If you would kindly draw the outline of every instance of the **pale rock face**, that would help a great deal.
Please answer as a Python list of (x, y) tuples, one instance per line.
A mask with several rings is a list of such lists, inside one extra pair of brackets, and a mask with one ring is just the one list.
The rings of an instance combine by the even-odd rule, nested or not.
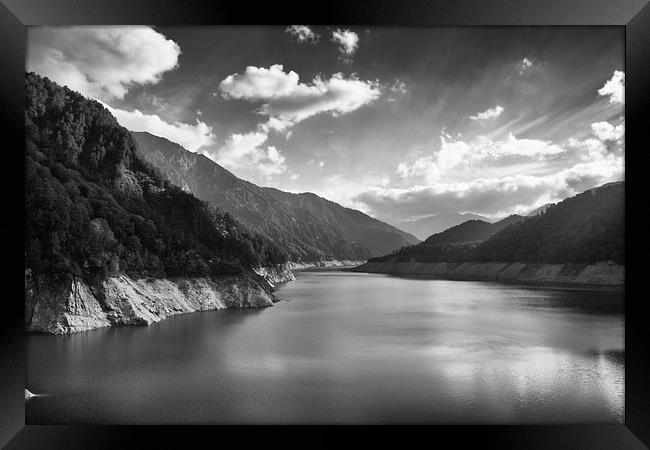
[(92, 286), (79, 279), (63, 280), (34, 279), (25, 276), (26, 330), (57, 334), (74, 333), (107, 326), (138, 325), (150, 325), (172, 315), (198, 311), (234, 308), (259, 308), (271, 306), (276, 300), (271, 283), (294, 279), (291, 273), (281, 267), (264, 269), (262, 275), (250, 274), (204, 278), (144, 279), (133, 279), (125, 275), (109, 278)]
[(353, 267), (358, 266), (365, 263), (365, 260), (324, 260), (322, 261), (300, 262), (288, 262), (286, 265), (288, 269), (293, 270), (300, 270), (316, 268), (330, 268)]
[(488, 280), (514, 282), (529, 284), (554, 284), (608, 286), (623, 286), (625, 279), (625, 266), (609, 261), (605, 261), (592, 264), (552, 264), (530, 263), (480, 263), (476, 262), (456, 263), (432, 263), (387, 261), (385, 262), (368, 262), (351, 270), (357, 272), (400, 274), (417, 275), (425, 277), (458, 280)]

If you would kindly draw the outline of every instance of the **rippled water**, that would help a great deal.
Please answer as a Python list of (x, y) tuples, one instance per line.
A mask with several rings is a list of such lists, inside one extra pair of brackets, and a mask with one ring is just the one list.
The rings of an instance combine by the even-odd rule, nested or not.
[(27, 386), (32, 392), (50, 394), (27, 401), (27, 423), (337, 423), (522, 423), (623, 422), (624, 403), (624, 324), (622, 291), (539, 288), (492, 283), (412, 279), (331, 271), (299, 272), (296, 281), (283, 286), (277, 294), (286, 300), (264, 310), (202, 312), (173, 317), (153, 326), (103, 329), (67, 336), (28, 335), (27, 342)]

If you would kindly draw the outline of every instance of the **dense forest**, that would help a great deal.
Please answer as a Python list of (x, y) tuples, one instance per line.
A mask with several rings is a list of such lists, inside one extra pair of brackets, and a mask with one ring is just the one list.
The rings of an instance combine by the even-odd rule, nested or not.
[(103, 277), (123, 272), (136, 277), (159, 277), (185, 275), (198, 276), (239, 273), (254, 267), (284, 263), (287, 258), (285, 252), (261, 235), (250, 232), (228, 213), (215, 209), (167, 181), (158, 171), (136, 154), (136, 145), (129, 131), (119, 125), (114, 117), (99, 103), (32, 73), (27, 73), (26, 79), (25, 134), (25, 267), (35, 274), (74, 275), (88, 278)]
[(624, 182), (620, 181), (594, 188), (546, 208), (544, 212), (526, 219), (511, 217), (508, 224), (499, 231), (482, 240), (468, 240), (468, 236), (478, 237), (486, 228), (484, 224), (470, 223), (463, 228), (463, 224), (433, 236), (418, 245), (402, 248), (388, 255), (370, 259), (376, 262), (392, 260), (404, 262), (413, 260), (419, 262), (464, 262), (469, 261), (486, 262), (588, 263), (609, 260), (624, 264)]

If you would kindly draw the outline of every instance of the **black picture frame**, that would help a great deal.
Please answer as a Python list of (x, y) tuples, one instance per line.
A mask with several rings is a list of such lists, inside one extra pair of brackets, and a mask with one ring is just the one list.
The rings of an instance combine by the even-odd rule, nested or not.
[[(5, 292), (0, 363), (0, 444), (10, 449), (66, 448), (131, 448), (145, 445), (152, 448), (189, 447), (204, 441), (214, 447), (231, 439), (248, 445), (261, 444), (338, 446), (353, 436), (384, 444), (414, 445), (420, 439), (428, 446), (479, 447), (506, 449), (556, 448), (561, 449), (641, 449), (650, 446), (650, 343), (644, 295), (635, 293), (642, 280), (642, 266), (631, 264), (632, 256), (643, 254), (643, 206), (644, 194), (641, 158), (649, 151), (645, 134), (650, 103), (650, 7), (647, 0), (501, 0), (495, 1), (401, 0), (332, 1), (325, 3), (289, 2), (252, 3), (202, 0), (0, 0), (0, 121), (3, 127), (2, 190), (6, 213), (0, 223), (5, 251)], [(297, 23), (322, 24), (425, 26), (450, 26), (611, 25), (625, 27), (626, 89), (626, 295), (625, 425), (619, 425), (371, 427), (279, 427), (145, 426), (26, 426), (24, 410), (24, 310), (19, 298), (22, 269), (17, 261), (25, 255), (19, 237), (21, 221), (16, 218), (25, 207), (17, 186), (23, 186), (21, 149), (24, 145), (24, 108), (25, 25), (121, 24), (188, 25), (288, 24)], [(347, 435), (343, 442), (337, 433), (342, 431)]]

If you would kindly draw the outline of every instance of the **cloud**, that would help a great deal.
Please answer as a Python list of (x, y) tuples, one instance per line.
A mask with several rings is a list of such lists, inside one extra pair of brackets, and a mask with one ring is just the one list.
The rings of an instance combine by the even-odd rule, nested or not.
[(527, 57), (524, 57), (521, 62), (518, 63), (517, 68), (519, 75), (524, 75), (533, 65), (533, 61)]
[[(479, 137), (468, 142), (453, 139), (445, 133), (441, 133), (441, 148), (436, 154), (398, 165), (397, 174), (415, 185), (400, 188), (391, 183), (366, 189), (356, 194), (350, 201), (372, 214), (385, 220), (394, 220), (449, 212), (464, 211), (482, 214), (493, 217), (526, 212), (536, 205), (558, 201), (604, 183), (624, 178), (624, 122), (614, 125), (607, 122), (598, 122), (591, 125), (591, 136), (583, 140), (571, 138), (562, 144), (532, 139), (518, 139), (511, 134), (504, 140), (493, 141), (485, 137)], [(505, 161), (514, 157), (529, 160), (553, 160), (559, 157), (555, 171), (547, 162), (546, 169), (537, 173), (530, 171), (523, 175), (517, 170), (512, 171)], [(499, 175), (490, 177), (484, 167), (490, 163), (496, 163)], [(475, 173), (482, 173), (482, 177), (476, 177)]]
[(131, 86), (158, 83), (164, 73), (177, 67), (180, 50), (179, 45), (148, 26), (75, 26), (73, 27), (34, 27), (28, 29), (27, 59), (26, 64), (27, 70), (36, 72), (89, 97), (106, 101), (123, 98)]
[(345, 62), (350, 62), (358, 47), (359, 43), (359, 38), (358, 34), (347, 29), (343, 30), (337, 29), (332, 32), (331, 40), (339, 45), (339, 51), (341, 54), (340, 58)]
[(292, 36), (296, 41), (300, 43), (304, 43), (308, 42), (311, 43), (315, 43), (319, 41), (320, 36), (312, 31), (308, 26), (304, 25), (291, 25), (285, 29), (285, 32)]
[(259, 128), (258, 130), (247, 133), (236, 133), (231, 135), (226, 141), (225, 145), (215, 152), (204, 152), (204, 154), (230, 170), (235, 170), (239, 174), (246, 177), (255, 177), (260, 176), (268, 178), (274, 175), (283, 173), (287, 171), (286, 159), (276, 147), (272, 146), (262, 147), (268, 138), (268, 134)]
[(197, 119), (195, 125), (179, 122), (170, 123), (164, 120), (159, 116), (154, 114), (145, 114), (138, 110), (128, 111), (111, 107), (104, 103), (104, 106), (107, 107), (121, 125), (132, 131), (146, 131), (152, 134), (163, 137), (179, 144), (190, 151), (196, 151), (202, 147), (214, 144), (216, 137), (213, 133), (212, 128), (205, 123)]
[(394, 83), (388, 89), (392, 92), (402, 94), (406, 94), (408, 91), (404, 82), (398, 79), (395, 79)]
[(224, 99), (238, 99), (262, 103), (257, 112), (287, 122), (296, 123), (318, 114), (328, 112), (335, 116), (353, 111), (371, 102), (380, 96), (380, 88), (376, 82), (363, 81), (353, 76), (347, 78), (338, 72), (326, 80), (317, 75), (309, 84), (300, 82), (298, 74), (294, 71), (284, 72), (282, 65), (276, 64), (268, 68), (248, 66), (243, 74), (236, 73), (228, 76), (218, 86)]
[(271, 130), (272, 131), (289, 134), (288, 130), (293, 124), (291, 121), (280, 119), (271, 116), (267, 122), (259, 125), (260, 129), (268, 134)]
[(582, 152), (581, 156), (583, 160), (592, 160), (604, 157), (610, 153), (622, 155), (624, 151), (625, 122), (622, 122), (615, 126), (607, 122), (598, 122), (591, 124), (591, 130), (594, 137), (590, 137), (584, 140), (580, 140), (572, 138), (568, 140), (568, 147)]
[[(164, 73), (177, 67), (180, 50), (178, 44), (148, 26), (76, 26), (72, 27), (31, 27), (28, 32), (27, 70), (39, 73), (86, 96), (101, 101), (116, 118), (121, 125), (133, 131), (146, 131), (173, 141), (192, 151), (214, 143), (216, 138), (210, 127), (198, 119), (195, 124), (167, 121), (155, 114), (146, 114), (137, 109), (130, 111), (112, 107), (104, 102), (123, 98), (132, 86), (158, 83)], [(155, 96), (153, 104), (159, 104)]]
[(494, 119), (498, 117), (503, 113), (504, 109), (501, 105), (497, 105), (494, 107), (486, 110), (482, 112), (477, 113), (476, 115), (470, 116), (470, 119), (476, 121), (485, 120), (489, 120)]
[(565, 149), (560, 146), (547, 141), (532, 139), (519, 139), (510, 133), (507, 139), (494, 141), (484, 136), (480, 136), (468, 142), (458, 139), (454, 139), (442, 130), (440, 137), (441, 147), (435, 154), (422, 157), (410, 163), (399, 163), (396, 173), (403, 178), (424, 180), (429, 183), (439, 182), (443, 176), (450, 174), (457, 177), (461, 171), (472, 173), (478, 168), (493, 164), (501, 165), (503, 160), (541, 160), (564, 153)]
[(625, 73), (619, 70), (615, 70), (611, 78), (597, 91), (600, 96), (609, 96), (609, 102), (612, 103), (621, 103), (621, 104), (625, 102), (624, 96), (625, 84)]
[(380, 217), (396, 219), (459, 211), (466, 211), (493, 216), (529, 211), (531, 205), (557, 201), (604, 183), (621, 179), (623, 175), (623, 158), (610, 155), (604, 158), (588, 162), (575, 164), (571, 167), (552, 174), (540, 176), (528, 175), (513, 175), (502, 177), (474, 179), (468, 182), (450, 183), (440, 183), (429, 186), (417, 186), (409, 188), (374, 188), (358, 195), (352, 200), (365, 204), (368, 210)]
[(295, 71), (284, 72), (283, 66), (278, 64), (268, 68), (248, 66), (242, 74), (238, 73), (227, 76), (219, 85), (219, 90), (223, 98), (242, 100), (261, 104), (257, 109), (258, 114), (268, 116), (268, 120), (259, 124), (255, 131), (230, 136), (223, 147), (211, 155), (216, 161), (231, 169), (236, 169), (240, 175), (244, 171), (252, 174), (254, 166), (263, 177), (286, 172), (285, 159), (275, 147), (262, 147), (271, 132), (284, 133), (287, 140), (291, 135), (290, 128), (300, 121), (321, 113), (329, 113), (334, 116), (351, 112), (371, 102), (380, 95), (380, 88), (378, 83), (362, 81), (353, 76), (347, 78), (339, 73), (332, 75), (328, 80), (317, 76), (308, 84), (300, 82), (299, 76)]
[(598, 122), (592, 124), (591, 127), (593, 133), (599, 140), (604, 141), (619, 141), (623, 138), (624, 134), (624, 124), (622, 123), (616, 126), (614, 126), (608, 122)]

